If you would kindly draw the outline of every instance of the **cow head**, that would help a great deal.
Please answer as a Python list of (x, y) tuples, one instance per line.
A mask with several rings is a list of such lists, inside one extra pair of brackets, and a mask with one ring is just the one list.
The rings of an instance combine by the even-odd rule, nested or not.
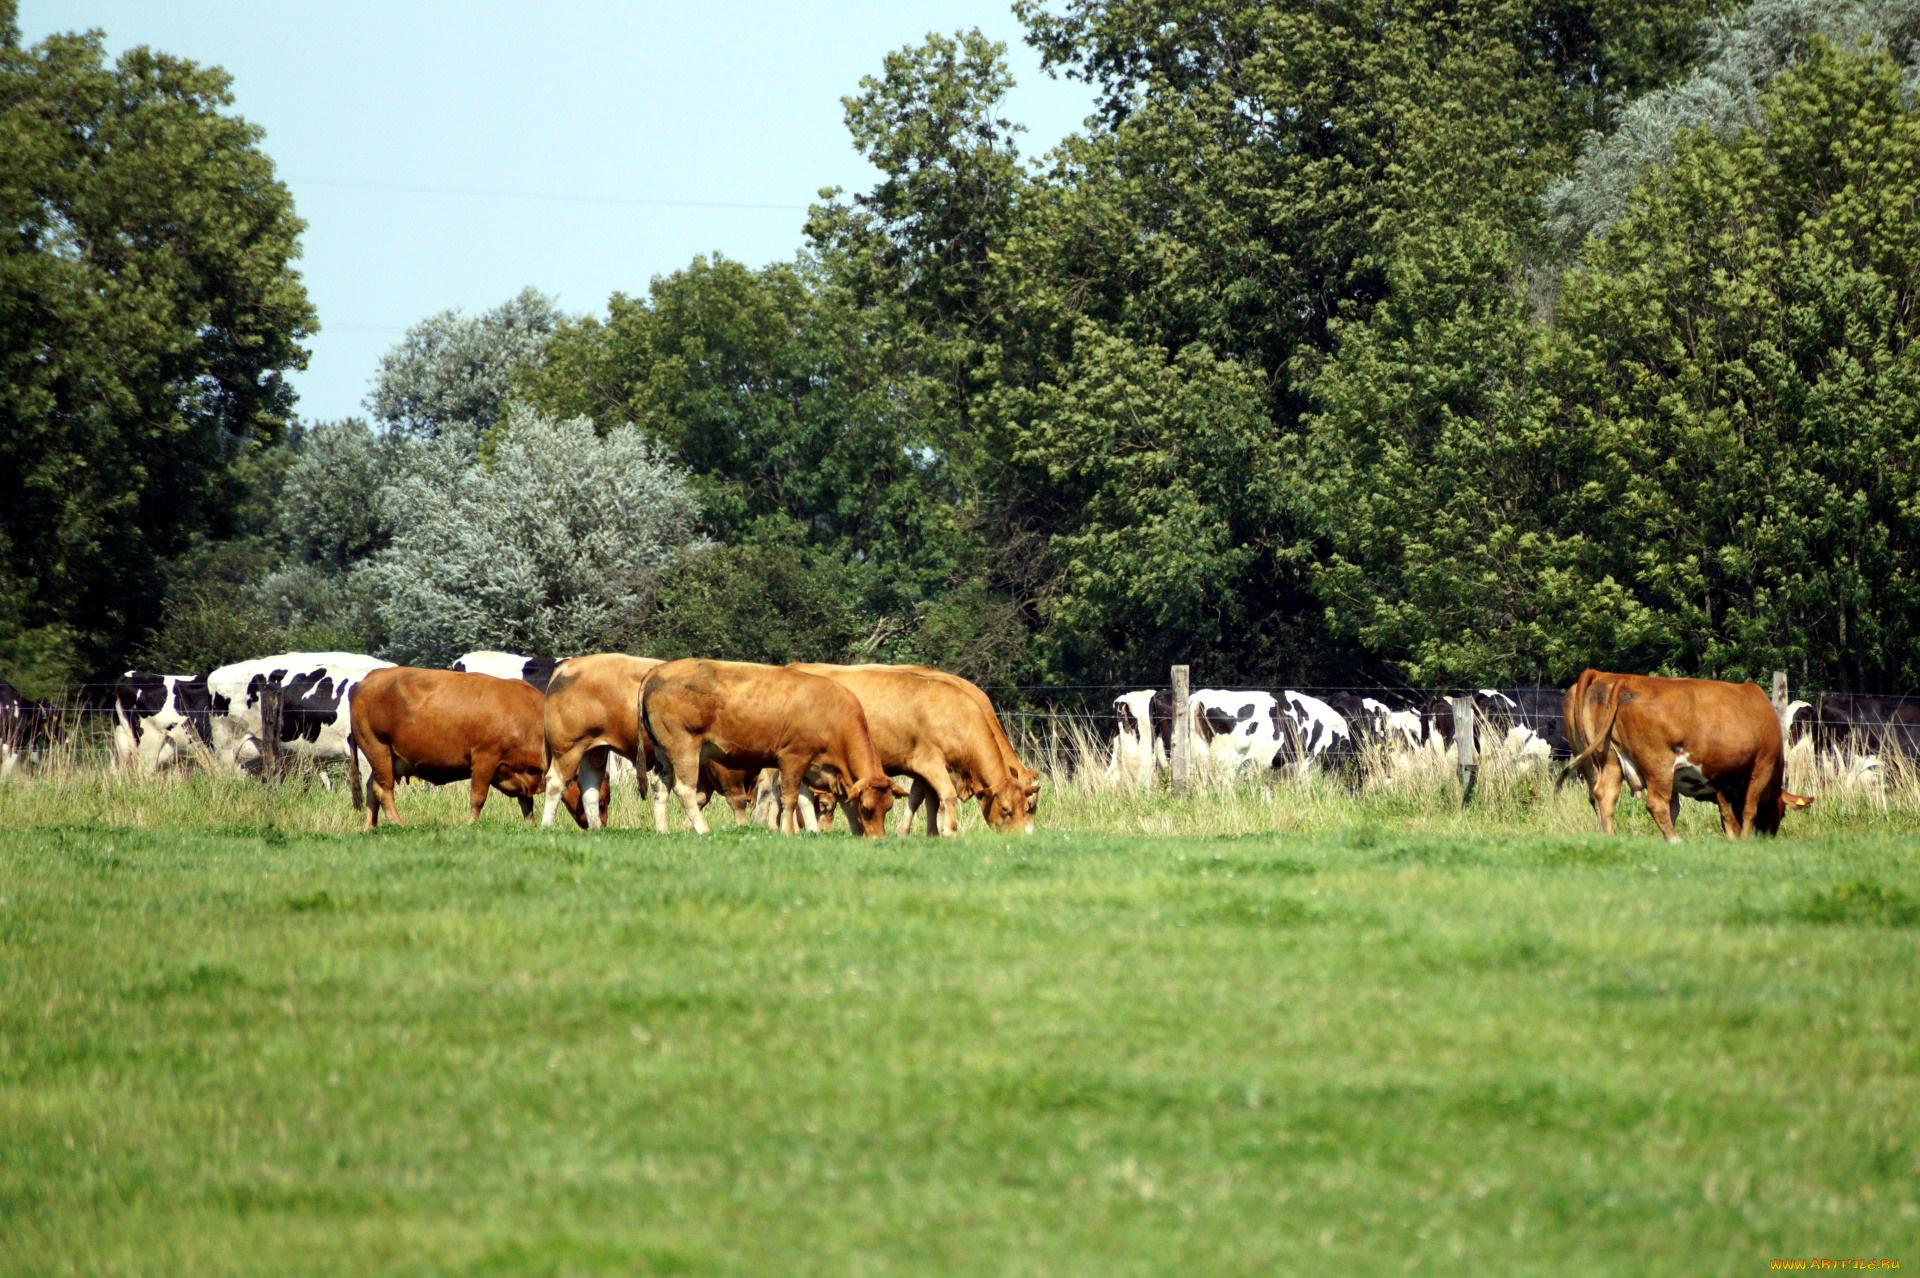
[(1038, 774), (1016, 767), (999, 785), (980, 793), (981, 808), (989, 827), (997, 831), (1032, 833), (1034, 828), (1033, 815), (1039, 789)]
[(843, 800), (848, 810), (851, 823), (857, 833), (868, 836), (884, 836), (886, 816), (896, 798), (904, 793), (890, 778), (882, 777), (877, 779), (863, 779), (854, 783)]
[(1752, 829), (1760, 834), (1771, 835), (1777, 834), (1787, 811), (1804, 811), (1814, 803), (1814, 798), (1787, 791), (1784, 787), (1779, 790), (1776, 798), (1761, 804), (1753, 820)]

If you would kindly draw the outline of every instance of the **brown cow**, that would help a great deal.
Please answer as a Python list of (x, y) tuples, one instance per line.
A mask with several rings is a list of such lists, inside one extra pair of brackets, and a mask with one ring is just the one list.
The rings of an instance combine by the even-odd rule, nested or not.
[[(1040, 773), (1024, 766), (1018, 757), (990, 699), (983, 690), (969, 680), (947, 672), (919, 666), (904, 666), (900, 668), (921, 672), (950, 682), (967, 694), (984, 714), (998, 746), (1007, 772), (1017, 782), (1017, 789), (982, 796), (983, 811), (989, 802), (999, 803), (1003, 797), (1013, 810), (1013, 816), (1005, 822), (1005, 828), (1019, 827), (1031, 834), (1037, 812)], [(909, 800), (910, 808), (916, 810), (928, 796), (924, 787), (916, 786)]]
[[(541, 790), (546, 769), (542, 694), (528, 683), (473, 673), (389, 666), (372, 672), (352, 688), (350, 714), (353, 745), (369, 762), (366, 829), (373, 831), (383, 810), (388, 820), (399, 824), (393, 796), (397, 777), (413, 776), (436, 785), (464, 779), (471, 780), (471, 819), (479, 819), (490, 786), (518, 800), (524, 815), (533, 818), (533, 796)], [(577, 788), (564, 794), (571, 814), (585, 824)]]
[(812, 802), (800, 802), (802, 787), (822, 788), (847, 807), (857, 833), (879, 835), (896, 792), (875, 750), (861, 704), (853, 694), (832, 681), (794, 669), (749, 663), (686, 659), (661, 665), (646, 681), (639, 700), (642, 731), (696, 832), (708, 832), (696, 798), (701, 765), (713, 763), (750, 775), (763, 767), (779, 770), (780, 829), (791, 834), (799, 822), (812, 832), (819, 825)]
[[(577, 783), (582, 791), (588, 829), (604, 825), (603, 805), (610, 792), (606, 766), (611, 752), (635, 762), (640, 795), (645, 798), (647, 762), (637, 733), (635, 706), (641, 684), (662, 662), (658, 659), (620, 654), (596, 654), (569, 658), (555, 669), (548, 685), (545, 715), (545, 735), (548, 760), (543, 825), (552, 825), (566, 786)], [(655, 800), (656, 827), (664, 828), (663, 797)]]
[(1813, 800), (1788, 793), (1784, 786), (1784, 751), (1779, 720), (1766, 693), (1754, 684), (1607, 673), (1586, 670), (1564, 697), (1564, 722), (1574, 756), (1559, 773), (1561, 785), (1576, 771), (1584, 776), (1604, 833), (1613, 833), (1613, 815), (1623, 780), (1632, 791), (1644, 794), (1646, 807), (1668, 841), (1679, 841), (1674, 826), (1682, 796), (1718, 803), (1727, 837), (1742, 838), (1754, 831), (1777, 833), (1787, 807), (1804, 808)]
[(979, 797), (986, 820), (995, 830), (1031, 829), (1029, 775), (1007, 766), (1011, 750), (984, 694), (965, 680), (923, 667), (882, 665), (839, 666), (820, 663), (797, 663), (788, 667), (834, 680), (858, 696), (883, 767), (889, 774), (913, 776), (909, 810), (898, 831), (906, 835), (917, 807), (931, 797), (927, 825), (930, 834), (957, 835), (959, 799)]
[[(561, 793), (576, 783), (584, 790), (589, 829), (602, 826), (609, 790), (608, 755), (617, 753), (635, 764), (640, 797), (649, 798), (648, 773), (657, 767), (637, 729), (638, 693), (647, 676), (663, 663), (660, 659), (614, 654), (595, 654), (568, 659), (555, 669), (549, 684), (545, 726), (548, 753), (547, 798), (542, 824), (552, 825)], [(739, 822), (749, 821), (750, 792), (746, 777), (721, 767), (703, 768), (698, 798), (703, 808), (715, 790), (725, 794)], [(658, 784), (651, 791), (655, 830), (667, 831), (667, 792)]]

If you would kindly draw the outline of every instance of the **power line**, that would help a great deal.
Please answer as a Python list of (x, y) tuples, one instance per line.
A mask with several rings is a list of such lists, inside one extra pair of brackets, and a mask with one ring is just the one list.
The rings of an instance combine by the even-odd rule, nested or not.
[(381, 191), (478, 198), (530, 200), (555, 202), (711, 209), (754, 210), (791, 212), (807, 210), (808, 206), (781, 204), (584, 195), (546, 192), (506, 191), (322, 177), (290, 177), (284, 179), (295, 184)]

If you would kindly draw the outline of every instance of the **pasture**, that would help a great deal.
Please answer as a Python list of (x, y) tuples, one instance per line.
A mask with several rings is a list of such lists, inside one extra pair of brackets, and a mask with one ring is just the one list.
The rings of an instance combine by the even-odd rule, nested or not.
[(5, 1273), (1535, 1273), (1758, 1272), (1776, 1257), (1915, 1257), (1920, 1231), (1920, 822), (1907, 798), (1824, 801), (1777, 840), (1727, 845), (1703, 805), (1689, 803), (1683, 845), (1661, 844), (1637, 807), (1612, 841), (1588, 832), (1584, 798), (1493, 774), (1465, 813), (1437, 776), (1357, 798), (1330, 784), (1251, 787), (1181, 799), (1052, 777), (1034, 837), (999, 838), (970, 813), (960, 840), (781, 837), (757, 829), (656, 837), (623, 793), (607, 833), (527, 829), (497, 796), (478, 828), (463, 827), (463, 786), (402, 788), (403, 827), (363, 837), (342, 793), (201, 775), (136, 782), (81, 767), (0, 787), (0, 1199)]

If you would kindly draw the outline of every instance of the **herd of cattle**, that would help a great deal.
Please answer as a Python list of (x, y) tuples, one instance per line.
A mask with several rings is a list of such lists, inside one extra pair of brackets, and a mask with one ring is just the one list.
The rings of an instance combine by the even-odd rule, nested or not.
[[(960, 801), (974, 799), (995, 829), (1031, 829), (1040, 777), (1021, 763), (985, 692), (960, 677), (920, 666), (764, 665), (600, 654), (557, 660), (497, 652), (471, 652), (444, 670), (406, 667), (350, 652), (278, 654), (194, 675), (128, 671), (114, 685), (114, 752), (120, 763), (147, 774), (197, 757), (229, 769), (259, 769), (266, 760), (346, 763), (355, 805), (365, 803), (367, 827), (398, 818), (393, 795), (398, 781), (470, 782), (475, 818), (492, 788), (517, 800), (528, 818), (544, 795), (543, 823), (552, 824), (561, 805), (586, 829), (603, 824), (615, 757), (635, 765), (642, 795), (651, 794), (656, 829), (667, 828), (667, 795), (680, 799), (694, 830), (707, 831), (702, 809), (715, 792), (725, 796), (741, 821), (759, 807), (783, 830), (816, 829), (839, 808), (861, 834), (880, 834), (895, 797), (907, 799), (902, 833), (925, 806), (929, 833), (956, 834)], [(49, 734), (53, 711), (14, 696), (5, 734), (23, 753)], [(268, 700), (278, 701), (278, 730), (269, 727)]]
[[(127, 671), (114, 686), (114, 755), (125, 766), (148, 774), (198, 757), (232, 769), (258, 769), (267, 758), (344, 763), (368, 827), (396, 818), (395, 783), (469, 781), (476, 818), (491, 787), (517, 800), (528, 818), (544, 797), (543, 823), (552, 824), (561, 805), (585, 829), (602, 825), (614, 768), (630, 763), (663, 831), (672, 794), (696, 831), (708, 829), (701, 810), (716, 792), (742, 820), (765, 818), (786, 831), (829, 824), (837, 808), (859, 833), (880, 834), (895, 798), (907, 799), (903, 834), (925, 806), (929, 833), (956, 833), (960, 802), (975, 798), (993, 829), (1032, 829), (1040, 776), (1021, 762), (988, 696), (968, 680), (921, 666), (794, 664), (786, 666), (598, 654), (562, 660), (497, 652), (471, 652), (445, 670), (403, 667), (359, 654), (289, 653), (223, 666), (204, 676)], [(1586, 672), (1571, 690), (1481, 688), (1473, 692), (1481, 750), (1542, 771), (1559, 762), (1559, 781), (1581, 774), (1605, 830), (1622, 787), (1644, 796), (1657, 825), (1670, 836), (1681, 796), (1717, 802), (1728, 834), (1775, 830), (1782, 812), (1811, 802), (1784, 789), (1785, 760), (1793, 750), (1834, 754), (1856, 779), (1880, 773), (1882, 756), (1920, 757), (1920, 699), (1833, 694), (1776, 708), (1755, 685)], [(1453, 745), (1455, 716), (1450, 700), (1199, 689), (1188, 700), (1194, 771), (1213, 780), (1278, 769), (1353, 775), (1364, 755), (1404, 757)], [(1108, 770), (1118, 781), (1147, 784), (1168, 764), (1175, 726), (1171, 691), (1145, 689), (1116, 697)], [(0, 778), (61, 733), (60, 713), (0, 682)], [(267, 689), (278, 689), (279, 731), (267, 726)]]

